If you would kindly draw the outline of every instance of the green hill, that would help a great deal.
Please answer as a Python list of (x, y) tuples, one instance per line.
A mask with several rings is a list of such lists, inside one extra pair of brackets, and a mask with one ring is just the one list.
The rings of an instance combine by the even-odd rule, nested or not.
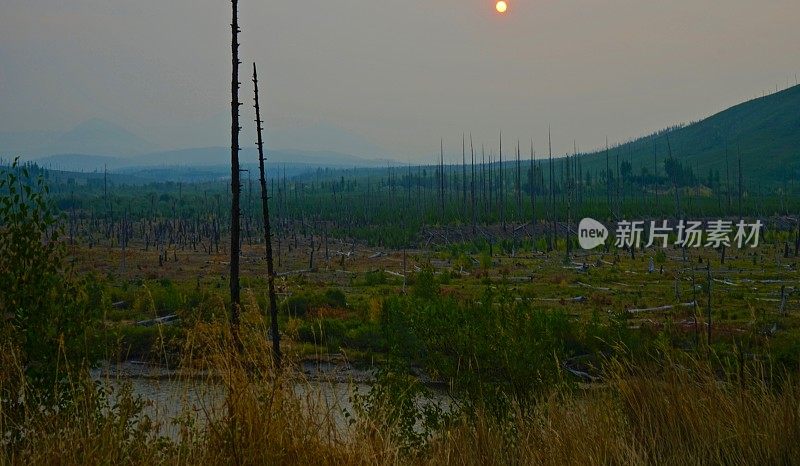
[[(706, 177), (710, 170), (719, 171), (722, 178), (726, 178), (726, 147), (730, 166), (730, 175), (733, 180), (738, 172), (738, 151), (741, 151), (743, 176), (748, 184), (758, 181), (773, 184), (800, 179), (800, 86), (794, 86), (783, 91), (737, 105), (705, 119), (691, 124), (675, 127), (613, 147), (610, 151), (612, 170), (616, 159), (629, 161), (637, 175), (643, 166), (652, 174), (655, 150), (659, 175), (664, 175), (664, 160), (668, 155), (668, 146), (672, 151), (672, 155), (685, 166), (691, 167), (695, 174), (702, 178)], [(582, 156), (583, 169), (599, 173), (605, 170), (605, 150)]]

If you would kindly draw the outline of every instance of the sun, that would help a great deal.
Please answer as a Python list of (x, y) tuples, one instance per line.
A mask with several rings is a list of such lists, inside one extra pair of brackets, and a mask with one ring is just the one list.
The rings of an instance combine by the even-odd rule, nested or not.
[(496, 3), (496, 11), (501, 14), (506, 12), (508, 8), (508, 5), (506, 1), (501, 0)]

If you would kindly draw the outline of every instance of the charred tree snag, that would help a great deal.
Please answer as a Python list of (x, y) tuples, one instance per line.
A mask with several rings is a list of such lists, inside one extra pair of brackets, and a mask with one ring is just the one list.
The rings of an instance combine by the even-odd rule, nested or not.
[(467, 210), (467, 176), (465, 160), (465, 135), (466, 134), (462, 133), (462, 212), (464, 216), (466, 216)]
[(503, 168), (502, 145), (502, 132), (500, 132), (499, 147), (499, 179), (498, 183), (499, 187), (499, 193), (500, 213), (502, 228), (503, 232), (507, 231), (506, 230), (504, 194), (503, 189), (504, 189), (503, 178)]
[(472, 226), (472, 234), (475, 235), (476, 231), (477, 216), (476, 209), (475, 184), (475, 152), (473, 143), (472, 134), (470, 134), (471, 165), (471, 180), (470, 184), (471, 202)]
[[(262, 131), (262, 122), (260, 114), (257, 72), (256, 64), (254, 62), (253, 69), (254, 92), (257, 132), (257, 141), (259, 156), (259, 169), (263, 220), (266, 251), (268, 286), (268, 292), (270, 311), (270, 330), (272, 341), (273, 357), (276, 368), (281, 368), (280, 336), (278, 330), (278, 312), (275, 288), (275, 274), (273, 258), (271, 225), (269, 214), (269, 201), (266, 181)], [(327, 235), (326, 237), (326, 256), (327, 254)]]
[(741, 220), (743, 217), (742, 202), (743, 194), (743, 180), (742, 165), (741, 152), (740, 147), (737, 147), (738, 157), (738, 206), (739, 216)]
[(549, 215), (551, 223), (551, 232), (548, 236), (548, 253), (554, 250), (556, 246), (556, 229), (555, 206), (555, 196), (553, 180), (554, 176), (554, 171), (552, 155), (552, 140), (550, 130), (548, 127), (549, 177), (549, 197), (550, 195)]
[(712, 277), (710, 265), (710, 260), (707, 263), (707, 343), (710, 347), (712, 339)]
[(440, 141), (440, 155), (439, 178), (439, 192), (441, 213), (441, 218), (443, 225), (445, 218), (445, 205), (444, 178), (444, 173), (443, 138)]
[(529, 180), (531, 211), (531, 239), (532, 247), (535, 248), (534, 242), (535, 236), (536, 220), (535, 197), (535, 181), (536, 177), (535, 166), (535, 154), (533, 141), (531, 138), (530, 157), (530, 175)]
[(521, 185), (521, 171), (520, 148), (520, 143), (519, 138), (517, 142), (516, 155), (516, 175), (515, 179), (516, 201), (516, 212), (517, 218), (515, 219), (519, 222), (522, 218), (522, 208)]
[(239, 268), (240, 234), (240, 197), (239, 136), (241, 128), (239, 124), (239, 108), (240, 104), (238, 93), (240, 84), (238, 75), (240, 62), (238, 54), (239, 47), (238, 38), (239, 29), (238, 20), (238, 0), (232, 0), (232, 18), (231, 29), (232, 33), (231, 48), (232, 52), (231, 111), (231, 191), (232, 195), (231, 204), (230, 292), (231, 298), (231, 323), (234, 339), (238, 340), (240, 297)]
[(608, 209), (611, 214), (612, 218), (614, 217), (612, 204), (611, 197), (611, 174), (610, 169), (609, 150), (608, 137), (606, 137), (606, 149), (605, 153), (606, 157), (606, 170), (605, 174), (606, 182), (606, 193), (607, 203)]

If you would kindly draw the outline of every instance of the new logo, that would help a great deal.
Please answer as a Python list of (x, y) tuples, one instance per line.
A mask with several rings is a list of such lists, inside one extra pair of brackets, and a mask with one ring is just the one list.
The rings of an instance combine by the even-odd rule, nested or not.
[(578, 229), (579, 245), (586, 250), (591, 250), (605, 243), (609, 235), (608, 229), (601, 223), (591, 218), (584, 218), (579, 224)]

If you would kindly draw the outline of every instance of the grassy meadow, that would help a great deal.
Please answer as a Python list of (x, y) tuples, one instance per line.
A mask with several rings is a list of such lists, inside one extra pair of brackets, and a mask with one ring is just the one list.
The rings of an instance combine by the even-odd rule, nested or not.
[[(441, 224), (419, 220), (419, 226), (397, 225), (397, 236), (376, 240), (372, 235), (393, 229), (388, 212), (334, 221), (306, 217), (325, 190), (288, 195), (276, 234), (278, 323), (285, 363), (280, 370), (273, 366), (263, 240), (259, 241), (257, 220), (241, 242), (242, 312), (235, 339), (231, 332), (227, 238), (216, 205), (152, 194), (135, 209), (131, 187), (119, 187), (108, 205), (96, 189), (76, 196), (61, 186), (50, 192), (44, 180), (27, 181), (24, 168), (3, 175), (10, 194), (3, 206), (3, 315), (0, 375), (0, 464), (689, 464), (789, 464), (799, 456), (800, 400), (796, 379), (800, 365), (800, 315), (795, 226), (785, 213), (765, 217), (766, 228), (758, 248), (692, 248), (578, 249), (571, 218), (603, 209), (604, 198), (565, 191), (562, 204), (542, 204), (564, 218), (529, 227), (509, 199), (507, 223)], [(639, 200), (631, 194), (616, 206), (644, 216), (652, 204), (668, 210), (670, 194)], [(180, 387), (166, 415), (156, 409), (160, 381)], [(683, 200), (701, 216), (705, 207), (725, 204), (713, 193)], [(317, 389), (328, 381), (356, 387), (337, 400)], [(416, 212), (435, 216), (436, 200), (432, 193)], [(451, 216), (463, 212), (457, 194), (450, 195)], [(153, 394), (136, 389), (141, 381), (156, 381)], [(788, 207), (792, 204), (774, 200), (760, 209)], [(216, 393), (213, 401), (196, 394), (204, 389)]]

